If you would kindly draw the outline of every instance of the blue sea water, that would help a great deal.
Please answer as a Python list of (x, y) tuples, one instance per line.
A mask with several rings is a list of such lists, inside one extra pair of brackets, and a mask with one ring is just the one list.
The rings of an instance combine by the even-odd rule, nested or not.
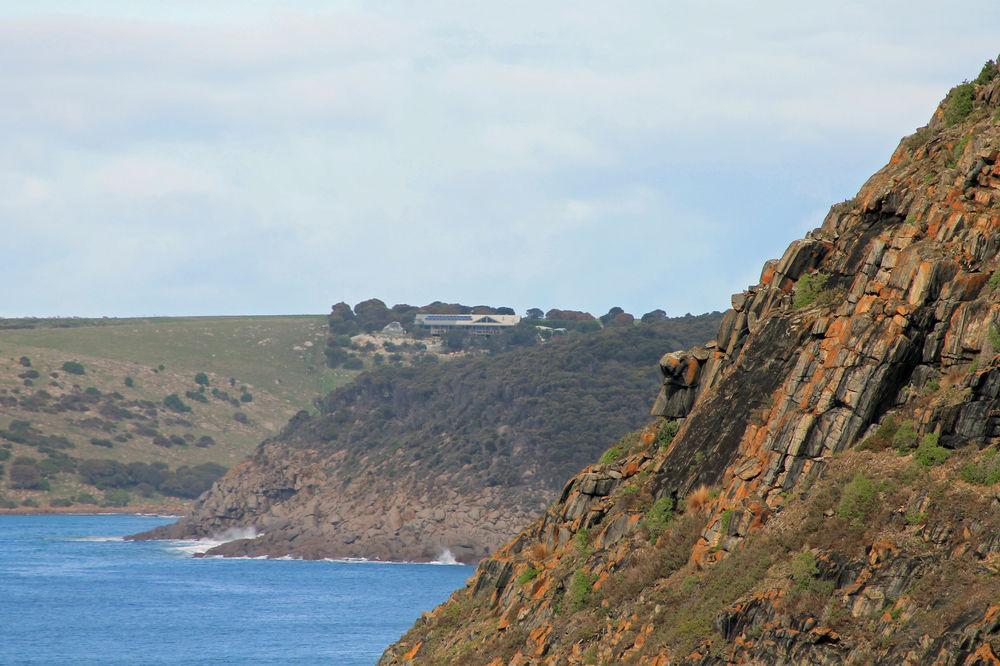
[(193, 558), (183, 544), (172, 542), (124, 542), (119, 537), (161, 525), (170, 519), (129, 515), (40, 515), (36, 516), (0, 516), (0, 664), (332, 664), (349, 666), (373, 664), (386, 646), (400, 636), (422, 612), (440, 603), (472, 574), (471, 566), (314, 561)]

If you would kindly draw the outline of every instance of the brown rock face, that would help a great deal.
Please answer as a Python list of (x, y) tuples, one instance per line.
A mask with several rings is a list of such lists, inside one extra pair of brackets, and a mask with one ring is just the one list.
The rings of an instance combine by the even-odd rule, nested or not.
[(659, 419), (639, 434), (632, 446), (575, 476), (545, 514), (480, 566), (468, 585), (389, 648), (379, 663), (570, 664), (774, 663), (996, 664), (1000, 648), (1000, 281), (1000, 79), (992, 64), (978, 82), (952, 90), (928, 127), (900, 143), (889, 164), (866, 183), (856, 198), (833, 207), (822, 225), (763, 268), (760, 283), (734, 298), (713, 343), (662, 357), (663, 386), (652, 412)]

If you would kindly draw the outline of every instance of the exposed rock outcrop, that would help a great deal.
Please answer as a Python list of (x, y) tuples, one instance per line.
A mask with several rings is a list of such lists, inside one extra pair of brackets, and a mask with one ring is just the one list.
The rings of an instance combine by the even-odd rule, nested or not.
[(800, 664), (997, 664), (1000, 653), (1000, 452), (1000, 111), (1000, 78), (991, 63), (978, 82), (953, 89), (928, 126), (902, 142), (887, 165), (864, 185), (856, 198), (833, 207), (820, 228), (791, 244), (781, 259), (765, 264), (759, 284), (735, 296), (713, 343), (662, 358), (663, 386), (652, 413), (661, 418), (617, 450), (569, 481), (558, 501), (516, 538), (482, 563), (472, 581), (387, 650), (380, 663), (461, 664)]

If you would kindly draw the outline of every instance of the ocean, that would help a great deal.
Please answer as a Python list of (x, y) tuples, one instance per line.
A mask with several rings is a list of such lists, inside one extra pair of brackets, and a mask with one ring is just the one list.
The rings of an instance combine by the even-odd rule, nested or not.
[(190, 542), (125, 542), (121, 537), (171, 521), (167, 518), (130, 515), (35, 515), (27, 516), (0, 516), (0, 664), (300, 664), (369, 665), (425, 611), (441, 603), (473, 573), (473, 567), (458, 565), (320, 561), (195, 558), (192, 553), (206, 546)]

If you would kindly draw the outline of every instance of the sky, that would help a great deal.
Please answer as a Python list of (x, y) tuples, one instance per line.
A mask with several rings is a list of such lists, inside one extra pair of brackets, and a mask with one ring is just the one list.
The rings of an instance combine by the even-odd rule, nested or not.
[(660, 307), (673, 316), (727, 308), (730, 295), (757, 282), (762, 264), (821, 222), (830, 205), (850, 197), (887, 160), (901, 137), (923, 125), (951, 86), (976, 74), (1000, 49), (1000, 3), (927, 0), (808, 3), (779, 0), (676, 0), (672, 2), (404, 1), (337, 2), (0, 0), (0, 316), (116, 316), (323, 313), (335, 302), (377, 298), (393, 303), (453, 302), (605, 312), (613, 305), (640, 314)]

